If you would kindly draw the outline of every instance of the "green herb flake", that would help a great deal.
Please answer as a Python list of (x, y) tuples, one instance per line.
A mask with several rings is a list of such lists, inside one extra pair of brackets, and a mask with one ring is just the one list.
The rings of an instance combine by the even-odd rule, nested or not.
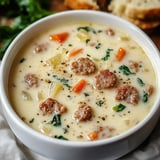
[(83, 30), (85, 30), (87, 32), (91, 32), (95, 34), (96, 34), (95, 28), (94, 30), (92, 27), (86, 26), (82, 26), (77, 28), (78, 31)]
[(60, 126), (61, 126), (61, 115), (59, 114), (54, 114), (53, 118), (51, 122), (52, 125), (57, 127)]
[(23, 58), (18, 62), (20, 63), (22, 63), (27, 59)]
[(90, 39), (86, 39), (85, 43), (86, 42), (87, 45), (90, 41)]
[(136, 74), (132, 72), (131, 72), (127, 66), (125, 65), (121, 65), (119, 68), (119, 69), (123, 74), (128, 76), (129, 75)]
[(69, 84), (69, 80), (64, 78), (65, 77), (60, 78), (56, 75), (53, 75), (54, 78), (59, 81), (65, 86), (69, 88), (71, 88), (71, 86)]
[(145, 84), (142, 79), (138, 78), (137, 77), (137, 81), (140, 86), (144, 86)]
[(87, 94), (85, 91), (84, 96), (86, 97), (90, 96), (88, 92)]
[(55, 134), (54, 138), (62, 140), (68, 140), (68, 139), (61, 135), (60, 136), (56, 135)]
[(99, 49), (100, 48), (102, 44), (100, 43), (99, 43), (94, 47), (97, 49)]
[(97, 33), (99, 33), (104, 32), (102, 30), (98, 30)]
[(113, 107), (113, 110), (117, 112), (119, 112), (123, 111), (126, 107), (126, 106), (120, 103), (120, 104), (117, 105)]
[(100, 100), (96, 102), (97, 105), (101, 107), (104, 103), (104, 101), (102, 100)]
[(109, 59), (110, 55), (113, 50), (113, 49), (108, 48), (106, 52), (106, 55), (105, 56), (100, 59), (106, 61)]
[(29, 122), (29, 123), (33, 123), (35, 119), (33, 117)]
[(148, 96), (148, 92), (147, 94), (144, 90), (142, 100), (144, 103), (148, 102), (149, 94)]

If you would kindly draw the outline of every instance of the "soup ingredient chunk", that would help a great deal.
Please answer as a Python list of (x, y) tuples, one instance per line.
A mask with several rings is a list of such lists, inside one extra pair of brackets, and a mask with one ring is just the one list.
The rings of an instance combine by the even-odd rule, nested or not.
[(65, 113), (67, 110), (68, 109), (56, 100), (51, 98), (47, 98), (44, 102), (41, 103), (39, 107), (43, 114), (44, 115), (50, 114), (54, 113), (59, 114)]
[(50, 35), (49, 39), (50, 37), (50, 40), (57, 41), (57, 42), (62, 43), (68, 38), (69, 34), (68, 32), (62, 32), (64, 33), (59, 33)]
[(48, 44), (44, 43), (40, 44), (36, 44), (34, 49), (34, 53), (40, 53), (47, 50)]
[(76, 83), (72, 90), (76, 93), (80, 93), (86, 85), (87, 81), (86, 83), (86, 80), (82, 79), (77, 83)]
[(117, 78), (115, 74), (107, 69), (106, 70), (102, 70), (95, 76), (96, 80), (96, 88), (100, 89), (104, 89), (111, 88), (115, 87), (117, 80)]
[(126, 54), (126, 52), (124, 48), (119, 48), (117, 53), (116, 56), (117, 61), (121, 61), (124, 57)]
[(82, 75), (89, 75), (96, 72), (96, 66), (92, 60), (87, 57), (85, 58), (82, 57), (77, 60), (73, 62), (72, 61), (71, 68), (71, 69), (74, 73)]
[(34, 74), (29, 73), (25, 75), (24, 78), (24, 82), (26, 83), (27, 87), (31, 88), (32, 87), (38, 87), (39, 79), (35, 74)]
[(145, 89), (145, 92), (149, 95), (147, 96), (151, 96), (153, 92), (154, 89), (152, 85), (147, 85)]
[(120, 86), (117, 90), (116, 100), (124, 100), (128, 103), (135, 105), (138, 104), (139, 96), (138, 90), (134, 87), (130, 85), (123, 85), (125, 86)]
[(115, 131), (117, 130), (115, 128), (108, 126), (101, 127), (103, 126), (98, 126), (95, 130), (88, 134), (88, 139), (91, 141), (99, 139), (102, 139), (112, 137), (117, 133)]
[(134, 72), (138, 72), (139, 68), (139, 63), (132, 60), (129, 61), (129, 66)]
[(91, 119), (92, 117), (92, 113), (93, 113), (92, 109), (88, 104), (84, 103), (82, 103), (74, 114), (74, 118), (78, 121), (80, 122), (83, 121), (87, 121)]
[(77, 55), (83, 51), (83, 49), (81, 48), (73, 50), (69, 53), (69, 57), (73, 57)]

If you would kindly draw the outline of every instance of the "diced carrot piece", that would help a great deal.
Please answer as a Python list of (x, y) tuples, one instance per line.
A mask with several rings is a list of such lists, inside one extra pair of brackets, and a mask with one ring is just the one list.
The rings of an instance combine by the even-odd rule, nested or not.
[(77, 54), (81, 53), (83, 49), (81, 48), (79, 49), (74, 50), (69, 53), (69, 57), (72, 57), (77, 55)]
[(121, 61), (124, 57), (126, 54), (126, 53), (125, 49), (121, 48), (119, 48), (119, 49), (116, 56), (117, 61)]
[(98, 132), (96, 131), (92, 131), (94, 132), (89, 133), (88, 137), (90, 141), (91, 139), (92, 141), (98, 139)]
[(68, 38), (69, 34), (68, 32), (64, 32), (62, 33), (61, 33), (50, 35), (49, 39), (50, 37), (50, 40), (56, 41), (60, 43), (62, 43)]
[(76, 83), (72, 90), (76, 93), (80, 93), (84, 87), (85, 87), (87, 82), (85, 81), (87, 80), (82, 79), (77, 83)]

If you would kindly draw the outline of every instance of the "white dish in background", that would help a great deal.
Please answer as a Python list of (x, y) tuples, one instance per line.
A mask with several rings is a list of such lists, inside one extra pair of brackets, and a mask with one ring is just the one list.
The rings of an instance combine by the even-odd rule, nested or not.
[(52, 25), (59, 25), (69, 21), (88, 21), (99, 22), (108, 24), (112, 26), (116, 26), (126, 32), (133, 37), (138, 44), (145, 50), (152, 63), (154, 68), (157, 75), (158, 86), (157, 90), (158, 90), (157, 94), (160, 95), (160, 70), (159, 72), (160, 65), (159, 61), (160, 59), (158, 50), (148, 36), (135, 26), (128, 22), (120, 18), (106, 13), (95, 11), (82, 11), (78, 10), (76, 11), (70, 11), (58, 13), (40, 20), (31, 25), (18, 35), (9, 47), (3, 59), (1, 66), (1, 91), (0, 95), (2, 100), (3, 107), (3, 111), (6, 118), (10, 127), (13, 131), (16, 136), (28, 147), (32, 150), (44, 156), (58, 160), (69, 160), (73, 159), (80, 160), (98, 160), (107, 160), (116, 159), (126, 154), (134, 149), (146, 139), (153, 129), (158, 119), (160, 114), (160, 110), (159, 106), (160, 102), (160, 98), (157, 96), (155, 104), (146, 118), (135, 127), (124, 133), (118, 136), (108, 139), (90, 142), (79, 142), (63, 141), (51, 138), (43, 135), (35, 131), (25, 124), (18, 116), (13, 109), (9, 101), (8, 94), (9, 91), (8, 86), (8, 75), (13, 61), (16, 55), (23, 45), (33, 36), (48, 28)]

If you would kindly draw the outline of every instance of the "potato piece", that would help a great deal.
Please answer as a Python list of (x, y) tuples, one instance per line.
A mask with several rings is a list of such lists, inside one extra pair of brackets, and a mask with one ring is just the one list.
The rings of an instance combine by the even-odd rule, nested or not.
[(46, 63), (49, 64), (54, 70), (62, 61), (62, 54), (57, 54), (57, 55), (47, 60)]
[(86, 31), (84, 30), (80, 30), (77, 35), (78, 39), (83, 42), (87, 41), (85, 40), (90, 40), (91, 39), (91, 35)]
[(49, 96), (54, 97), (56, 97), (61, 90), (63, 89), (63, 85), (61, 83), (57, 82), (52, 82), (54, 83), (51, 83), (50, 87), (50, 91)]

